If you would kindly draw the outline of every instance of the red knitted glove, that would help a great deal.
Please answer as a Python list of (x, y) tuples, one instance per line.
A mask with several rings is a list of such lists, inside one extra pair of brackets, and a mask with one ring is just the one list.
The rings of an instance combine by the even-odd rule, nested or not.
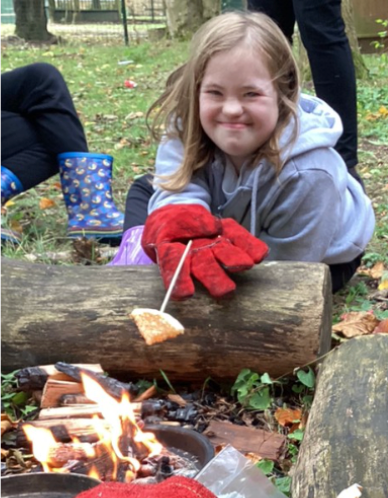
[(178, 279), (172, 294), (172, 299), (182, 299), (192, 296), (195, 290), (191, 274), (205, 286), (213, 297), (221, 297), (235, 290), (236, 285), (225, 273), (224, 268), (231, 272), (235, 272), (249, 269), (255, 264), (259, 263), (268, 253), (268, 248), (266, 244), (253, 236), (244, 228), (232, 219), (220, 220), (213, 216), (203, 207), (199, 205), (169, 205), (154, 211), (147, 219), (142, 239), (142, 245), (147, 255), (159, 265), (164, 284), (167, 290), (185, 247), (185, 243), (192, 239), (193, 243), (189, 254), (186, 258)]
[(216, 496), (201, 484), (192, 479), (176, 476), (178, 477), (172, 477), (158, 484), (127, 484), (116, 482), (109, 482), (103, 483), (91, 489), (78, 494), (75, 498), (216, 498)]

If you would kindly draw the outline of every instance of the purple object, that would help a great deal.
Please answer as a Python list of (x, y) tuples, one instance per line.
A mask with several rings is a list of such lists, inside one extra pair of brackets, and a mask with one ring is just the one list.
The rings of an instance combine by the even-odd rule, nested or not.
[(141, 240), (144, 228), (144, 225), (133, 227), (125, 231), (122, 238), (118, 252), (110, 263), (107, 266), (143, 265), (153, 264), (153, 262), (145, 253), (141, 245)]

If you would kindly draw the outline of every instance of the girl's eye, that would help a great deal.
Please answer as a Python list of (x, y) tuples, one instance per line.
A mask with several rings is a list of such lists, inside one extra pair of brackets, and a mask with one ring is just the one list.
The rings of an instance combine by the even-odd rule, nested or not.
[(217, 96), (221, 96), (223, 94), (218, 90), (208, 90), (207, 93), (211, 95)]
[(248, 92), (244, 95), (247, 97), (251, 98), (258, 97), (259, 95), (259, 93), (255, 92)]

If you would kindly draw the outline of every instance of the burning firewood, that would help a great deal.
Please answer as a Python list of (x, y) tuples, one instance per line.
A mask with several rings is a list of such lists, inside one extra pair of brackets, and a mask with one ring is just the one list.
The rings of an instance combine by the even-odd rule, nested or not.
[[(72, 377), (61, 372), (53, 365), (46, 365), (42, 366), (38, 366), (23, 368), (14, 374), (18, 381), (18, 388), (23, 391), (31, 391), (43, 389), (49, 377), (54, 380), (72, 380)], [(100, 364), (78, 364), (72, 366), (76, 367), (83, 368), (96, 373), (103, 373), (103, 371)]]
[(54, 446), (51, 446), (48, 452), (48, 460), (49, 464), (53, 467), (59, 468), (65, 466), (68, 462), (72, 460), (83, 461), (87, 461), (95, 456), (96, 452), (92, 444), (83, 442), (77, 443), (58, 443)]
[(132, 395), (137, 395), (138, 391), (137, 386), (132, 383), (126, 384), (109, 377), (107, 377), (99, 373), (92, 372), (87, 369), (62, 362), (55, 363), (55, 368), (59, 371), (65, 374), (79, 382), (81, 381), (81, 373), (85, 373), (100, 384), (108, 394), (117, 399), (120, 399), (123, 393), (128, 392)]
[[(47, 408), (40, 410), (38, 417), (39, 420), (47, 420), (75, 418), (92, 418), (94, 415), (101, 416), (101, 408), (95, 403), (93, 404), (81, 404), (70, 406), (69, 405), (60, 407)], [(131, 403), (132, 409), (135, 415), (140, 418), (144, 418), (152, 415), (163, 414), (166, 410), (166, 403), (162, 400), (146, 400), (144, 401)]]
[[(69, 442), (75, 437), (84, 442), (88, 442), (92, 443), (98, 441), (99, 437), (96, 427), (91, 418), (70, 418), (68, 419), (59, 419), (37, 420), (29, 422), (27, 423), (37, 428), (43, 428), (50, 429), (54, 436), (57, 442)], [(24, 423), (20, 423), (17, 428), (16, 435), (16, 443), (18, 447), (29, 447), (28, 441), (23, 430)], [(110, 425), (104, 421), (103, 426), (107, 431)]]
[(57, 380), (49, 378), (47, 381), (43, 390), (42, 397), (40, 405), (41, 408), (46, 408), (60, 406), (60, 403), (63, 396), (67, 394), (71, 394), (71, 395), (83, 393), (84, 392), (83, 387), (81, 383), (65, 381)]
[(59, 400), (59, 406), (73, 406), (89, 404), (95, 404), (95, 402), (89, 399), (86, 395), (82, 394), (63, 394)]

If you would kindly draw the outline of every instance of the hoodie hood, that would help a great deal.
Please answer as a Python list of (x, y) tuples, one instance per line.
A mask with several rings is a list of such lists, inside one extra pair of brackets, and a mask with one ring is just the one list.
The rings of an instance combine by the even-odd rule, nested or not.
[(295, 124), (294, 118), (288, 125), (280, 138), (280, 146), (282, 151), (282, 159), (286, 161), (306, 152), (319, 148), (334, 147), (342, 134), (343, 128), (341, 120), (338, 114), (328, 105), (323, 101), (316, 97), (301, 93), (298, 105), (298, 125), (299, 129), (296, 141), (290, 150), (288, 145), (290, 141)]

